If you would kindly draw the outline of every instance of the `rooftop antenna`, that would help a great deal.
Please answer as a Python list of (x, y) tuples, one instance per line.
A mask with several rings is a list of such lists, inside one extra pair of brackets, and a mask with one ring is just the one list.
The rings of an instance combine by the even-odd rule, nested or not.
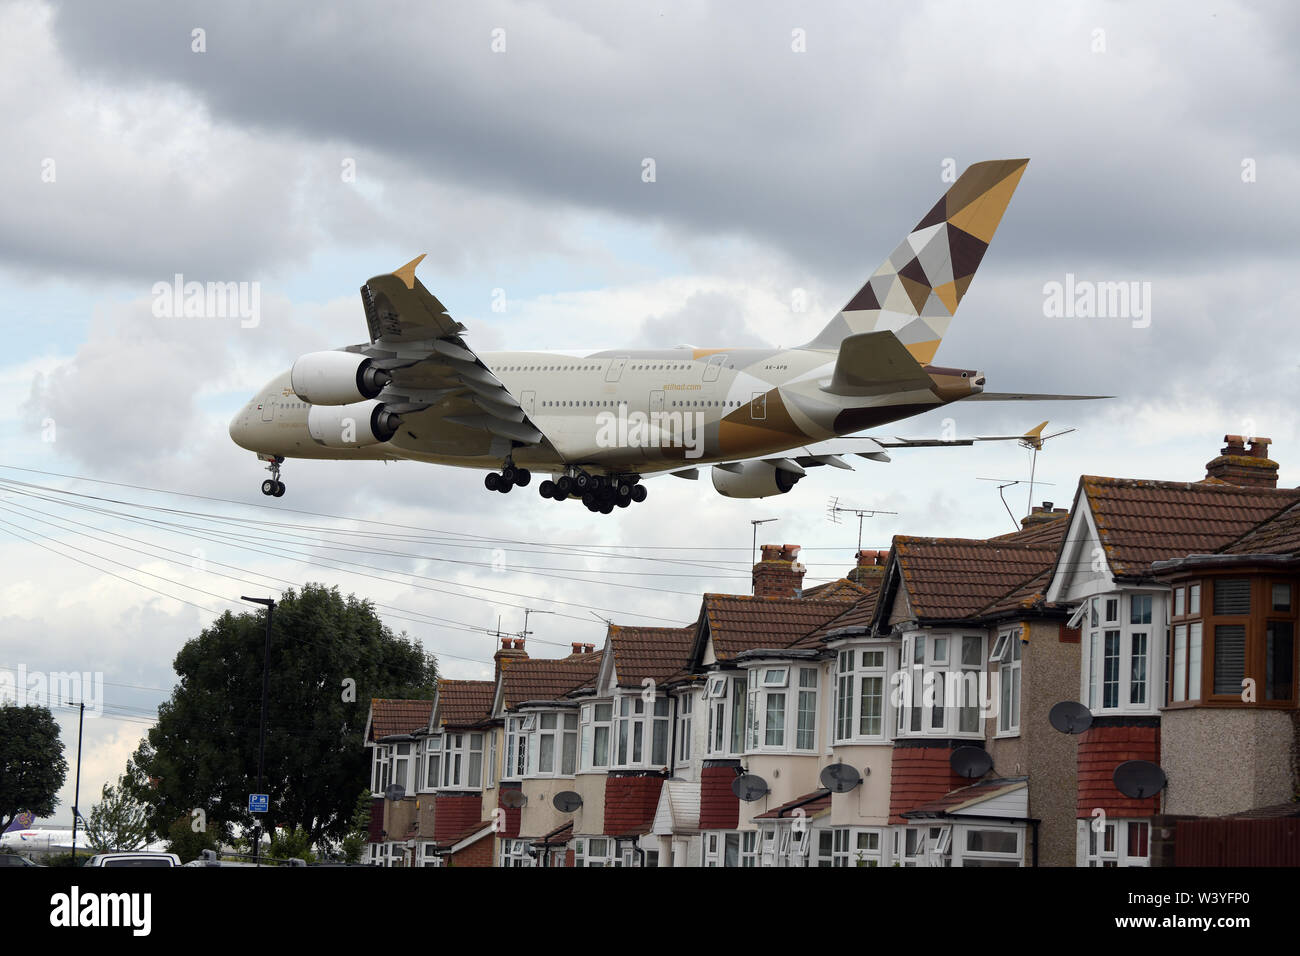
[(757, 530), (760, 525), (778, 520), (780, 518), (770, 518), (768, 519), (751, 519), (750, 523), (753, 527), (753, 535), (751, 559), (751, 564), (756, 563), (756, 540)]
[(553, 614), (553, 611), (524, 607), (524, 627), (517, 635), (520, 639), (524, 639), (533, 632), (528, 629), (528, 619), (530, 614)]
[(865, 518), (877, 515), (897, 515), (897, 512), (887, 511), (876, 509), (860, 509), (840, 505), (838, 497), (831, 497), (828, 501), (826, 512), (828, 521), (835, 524), (842, 524), (841, 513), (848, 513), (855, 514), (858, 519), (858, 533), (857, 550), (861, 552), (862, 544), (863, 522)]
[(1028, 500), (1026, 514), (1032, 514), (1033, 500), (1033, 490), (1035, 482), (1036, 461), (1043, 444), (1049, 439), (1075, 431), (1073, 428), (1063, 430), (1044, 436), (1042, 433), (1048, 422), (1044, 421), (1024, 434), (1019, 441), (1020, 446), (1032, 451), (1031, 466), (1031, 474), (1029, 479)]

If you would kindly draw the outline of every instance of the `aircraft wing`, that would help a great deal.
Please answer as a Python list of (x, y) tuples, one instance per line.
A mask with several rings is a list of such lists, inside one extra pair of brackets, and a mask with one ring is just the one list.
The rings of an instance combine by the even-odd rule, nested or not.
[(962, 402), (977, 401), (1076, 401), (1110, 399), (1116, 397), (1108, 395), (1082, 395), (999, 392), (980, 392), (961, 399)]
[[(747, 461), (764, 461), (779, 469), (803, 476), (806, 468), (825, 465), (852, 470), (853, 466), (843, 458), (854, 455), (876, 461), (887, 462), (891, 460), (885, 448), (940, 447), (962, 447), (989, 441), (1017, 441), (1041, 447), (1043, 441), (1074, 430), (1069, 429), (1045, 436), (1041, 433), (1048, 422), (1044, 422), (1020, 435), (977, 436), (948, 439), (927, 438), (911, 439), (896, 437), (850, 436), (829, 439), (792, 448), (778, 455), (720, 463), (714, 466), (727, 471), (739, 471)], [(671, 472), (679, 477), (696, 478), (699, 470), (692, 468)]]
[(524, 411), (520, 403), (462, 339), (465, 326), (451, 317), (446, 308), (414, 275), (423, 255), (391, 273), (370, 278), (360, 289), (371, 343), (358, 349), (393, 377), (379, 398), (392, 411), (402, 416), (402, 425), (392, 444), (415, 450), (451, 450), (465, 455), (506, 454), (517, 445), (549, 445), (546, 438)]

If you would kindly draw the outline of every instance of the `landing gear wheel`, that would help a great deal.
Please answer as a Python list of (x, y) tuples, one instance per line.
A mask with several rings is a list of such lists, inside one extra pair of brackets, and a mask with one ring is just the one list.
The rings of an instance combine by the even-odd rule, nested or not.
[(279, 484), (279, 482), (269, 479), (262, 481), (261, 488), (262, 493), (267, 496), (273, 496)]
[(505, 482), (512, 485), (516, 482), (517, 473), (515, 467), (508, 465), (502, 469), (501, 475), (501, 479)]
[(567, 474), (559, 478), (556, 482), (556, 489), (563, 495), (567, 495), (571, 494), (574, 488), (574, 482)]
[(599, 511), (604, 514), (610, 514), (613, 510), (614, 506), (611, 502), (606, 502), (599, 506)]
[(620, 508), (625, 508), (629, 507), (633, 500), (629, 497), (620, 497), (616, 502), (616, 506)]
[(531, 473), (529, 469), (520, 467), (515, 470), (514, 482), (517, 487), (526, 487), (531, 482)]
[(596, 494), (591, 491), (587, 491), (582, 496), (582, 503), (589, 508), (594, 510), (598, 503)]
[(556, 490), (555, 483), (548, 479), (541, 482), (538, 489), (542, 498), (552, 498)]
[(276, 486), (272, 493), (273, 496), (278, 498), (284, 496), (286, 489), (285, 483), (276, 480), (275, 484)]
[(513, 483), (506, 480), (503, 476), (499, 476), (497, 490), (503, 494), (507, 494), (515, 487)]
[(639, 503), (645, 501), (648, 495), (647, 490), (644, 485), (637, 484), (631, 490), (631, 499), (634, 501)]
[(624, 500), (630, 500), (633, 488), (631, 484), (625, 480), (620, 480), (614, 488), (614, 490), (620, 502)]
[(584, 472), (579, 472), (577, 476), (573, 479), (574, 485), (579, 491), (585, 492), (592, 487), (592, 480), (591, 476)]
[(484, 483), (487, 490), (494, 491), (499, 490), (501, 480), (501, 476), (494, 472), (489, 472), (484, 479)]

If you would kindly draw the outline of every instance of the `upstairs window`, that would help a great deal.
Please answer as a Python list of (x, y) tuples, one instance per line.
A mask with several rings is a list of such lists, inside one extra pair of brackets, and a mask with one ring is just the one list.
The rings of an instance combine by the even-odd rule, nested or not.
[(476, 790), (482, 787), (482, 770), (484, 750), (484, 734), (479, 732), (471, 733), (453, 733), (449, 732), (444, 735), (444, 749), (442, 757), (442, 788)]
[[(1090, 598), (1082, 664), (1082, 698), (1093, 713), (1154, 713), (1161, 702), (1151, 688), (1161, 686), (1159, 672), (1165, 665), (1164, 655), (1151, 653), (1164, 638), (1165, 612), (1164, 595), (1152, 593), (1125, 593)], [(1174, 594), (1174, 603), (1187, 597)], [(1171, 668), (1176, 664), (1171, 653), (1169, 663)]]
[(752, 671), (748, 705), (748, 729), (746, 745), (748, 751), (814, 750), (816, 742), (816, 717), (818, 705), (818, 668), (814, 666), (762, 666)]

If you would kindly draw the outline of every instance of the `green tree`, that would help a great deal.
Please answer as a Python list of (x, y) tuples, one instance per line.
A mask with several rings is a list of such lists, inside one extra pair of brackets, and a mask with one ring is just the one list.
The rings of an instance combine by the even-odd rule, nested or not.
[(34, 705), (20, 706), (6, 704), (0, 706), (0, 831), (6, 830), (20, 812), (30, 811), (37, 817), (48, 817), (53, 813), (58, 802), (57, 795), (65, 780), (68, 768), (58, 725), (48, 707)]
[(143, 848), (149, 841), (150, 829), (147, 806), (137, 798), (124, 775), (115, 786), (103, 785), (100, 802), (93, 808), (86, 821), (86, 832), (89, 845), (95, 852), (128, 851)]
[(372, 798), (371, 790), (366, 789), (358, 796), (351, 822), (351, 829), (342, 841), (340, 851), (344, 862), (352, 864), (361, 862), (368, 840)]
[(316, 856), (312, 849), (312, 841), (309, 834), (301, 828), (285, 829), (272, 832), (266, 853), (270, 859), (287, 860), (291, 858), (299, 858), (309, 863), (316, 862)]
[(168, 828), (166, 836), (168, 851), (177, 854), (183, 863), (199, 858), (203, 849), (219, 850), (218, 842), (214, 834), (206, 829), (195, 829), (194, 818), (188, 815), (177, 818)]
[(436, 661), (405, 635), (395, 636), (377, 617), (370, 602), (310, 583), (299, 593), (288, 590), (273, 611), (263, 791), (270, 794), (270, 813), (249, 815), (246, 801), (256, 782), (259, 713), (263, 674), (264, 612), (224, 614), (182, 648), (173, 663), (179, 682), (170, 699), (159, 706), (159, 719), (132, 758), (138, 797), (151, 805), (151, 822), (160, 836), (177, 817), (202, 807), (211, 819), (224, 821), (215, 835), (228, 842), (236, 827), (262, 826), (264, 833), (278, 826), (304, 830), (314, 845), (340, 840), (350, 828), (356, 793), (367, 783), (368, 765), (362, 737), (371, 697), (430, 699), (437, 679)]

